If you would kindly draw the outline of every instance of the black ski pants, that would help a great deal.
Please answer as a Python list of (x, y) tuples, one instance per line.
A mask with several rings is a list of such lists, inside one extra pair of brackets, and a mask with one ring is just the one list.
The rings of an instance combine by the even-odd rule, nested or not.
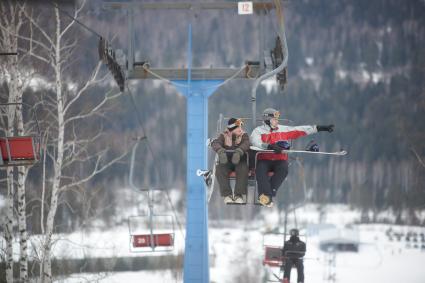
[[(256, 166), (256, 171), (255, 171), (257, 183), (258, 191), (258, 195), (264, 194), (270, 197), (274, 197), (282, 183), (287, 176), (288, 172), (288, 160), (258, 160)], [(275, 173), (270, 178), (267, 173), (271, 171)]]
[(222, 197), (232, 196), (232, 189), (231, 189), (229, 176), (230, 172), (235, 171), (236, 175), (236, 180), (234, 194), (237, 195), (241, 195), (246, 194), (247, 190), (248, 180), (248, 170), (249, 172), (248, 165), (246, 159), (246, 154), (241, 159), (239, 163), (235, 166), (231, 161), (231, 157), (226, 164), (216, 164), (216, 172), (215, 174), (220, 187), (220, 193)]
[(288, 278), (288, 282), (290, 282), (290, 275), (292, 267), (295, 266), (297, 270), (297, 282), (300, 283), (304, 283), (304, 272), (303, 259), (297, 258), (287, 258), (285, 262), (284, 269), (284, 278)]

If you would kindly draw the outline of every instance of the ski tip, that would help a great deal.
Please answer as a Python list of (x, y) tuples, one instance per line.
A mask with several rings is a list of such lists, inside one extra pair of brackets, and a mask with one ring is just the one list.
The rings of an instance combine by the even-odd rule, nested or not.
[(349, 153), (345, 150), (341, 150), (340, 153), (340, 155), (346, 155)]

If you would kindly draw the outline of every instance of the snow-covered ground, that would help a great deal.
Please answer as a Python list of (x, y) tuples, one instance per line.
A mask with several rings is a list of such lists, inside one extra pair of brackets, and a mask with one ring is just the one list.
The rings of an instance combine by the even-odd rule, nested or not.
[[(318, 223), (319, 214), (315, 205), (308, 205), (296, 211), (297, 221), (302, 233), (306, 235), (307, 251), (305, 262), (305, 282), (313, 283), (326, 282), (338, 282), (349, 283), (353, 282), (372, 283), (380, 282), (391, 283), (425, 283), (425, 277), (425, 245), (418, 236), (418, 243), (407, 242), (405, 236), (400, 241), (388, 238), (388, 231), (407, 235), (408, 232), (425, 233), (425, 227), (414, 227), (378, 224), (362, 225), (354, 224), (359, 220), (360, 214), (343, 205), (326, 206), (326, 223), (335, 225), (338, 229), (349, 228), (355, 230), (359, 237), (359, 252), (347, 252), (331, 254), (319, 250), (320, 234), (308, 232), (308, 225)], [(209, 237), (210, 251), (210, 282), (222, 283), (233, 282), (262, 282), (267, 277), (273, 278), (272, 273), (279, 275), (279, 270), (275, 268), (271, 269), (262, 265), (264, 254), (263, 244), (279, 244), (283, 242), (279, 237), (276, 243), (270, 242), (270, 238), (264, 237), (265, 231), (278, 227), (277, 209), (264, 209), (262, 214), (249, 223), (238, 222), (210, 221)], [(119, 227), (106, 231), (99, 231), (88, 233), (75, 233), (68, 235), (55, 235), (63, 239), (54, 246), (54, 253), (57, 258), (109, 257), (137, 257), (161, 255), (166, 253), (130, 253), (129, 248), (129, 233), (127, 227)], [(182, 270), (160, 270), (158, 271), (148, 271), (90, 274), (74, 274), (69, 277), (59, 279), (55, 282), (64, 282), (68, 283), (93, 281), (98, 282), (182, 282)], [(175, 233), (176, 247), (172, 254), (182, 254), (184, 247), (183, 235), (177, 229)], [(294, 218), (290, 214), (288, 228), (294, 227)], [(335, 274), (336, 281), (327, 281), (325, 276)], [(36, 236), (29, 239), (35, 246), (40, 241)], [(293, 268), (291, 282), (296, 282), (296, 270)]]

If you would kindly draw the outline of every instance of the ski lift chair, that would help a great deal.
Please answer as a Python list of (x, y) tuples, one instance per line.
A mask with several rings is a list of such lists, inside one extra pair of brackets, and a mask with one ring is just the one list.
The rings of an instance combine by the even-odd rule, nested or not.
[(268, 233), (263, 235), (263, 239), (264, 257), (262, 262), (264, 267), (266, 268), (267, 278), (267, 282), (283, 282), (283, 273), (282, 268), (285, 263), (285, 258), (282, 254), (283, 246), (284, 241), (285, 241), (283, 233)]
[(264, 266), (279, 267), (283, 266), (284, 262), (284, 258), (282, 254), (283, 246), (286, 239), (285, 233), (274, 232), (270, 232), (263, 235), (263, 243), (264, 253), (263, 264)]
[(130, 252), (147, 252), (170, 251), (174, 249), (174, 238), (175, 240), (174, 224), (172, 215), (156, 215), (150, 212), (146, 215), (130, 216), (128, 222), (129, 226), (130, 244)]
[(265, 246), (264, 249), (264, 254), (263, 265), (265, 265), (273, 267), (280, 267), (284, 265), (284, 258), (282, 255), (282, 246)]
[[(25, 166), (32, 165), (40, 159), (40, 131), (38, 127), (38, 122), (34, 111), (34, 117), (36, 124), (38, 132), (38, 136), (0, 136), (0, 167), (15, 166)], [(6, 103), (0, 104), (0, 108), (2, 106), (23, 105), (22, 103)]]
[[(269, 270), (275, 268), (279, 268), (278, 276), (272, 270), (273, 277), (267, 279), (267, 282), (284, 282), (283, 273), (283, 267), (285, 264), (286, 257), (282, 253), (283, 249), (287, 236), (291, 236), (289, 233), (271, 232), (263, 235), (263, 243), (264, 251), (263, 266), (268, 267)], [(299, 237), (307, 244), (307, 236), (300, 234)], [(294, 251), (291, 252), (294, 253)]]
[(154, 213), (153, 200), (153, 188), (143, 189), (136, 187), (133, 181), (135, 157), (140, 141), (145, 138), (137, 139), (132, 151), (130, 166), (129, 183), (131, 188), (138, 193), (147, 193), (148, 199), (148, 213), (143, 215), (131, 216), (128, 219), (130, 243), (129, 248), (130, 252), (151, 252), (170, 251), (174, 249), (175, 230), (174, 225), (174, 219), (172, 215), (160, 215)]
[[(279, 267), (283, 265), (285, 261), (285, 255), (282, 255), (282, 251), (284, 246), (285, 241), (290, 234), (289, 233), (271, 232), (263, 235), (263, 240), (264, 254), (263, 265), (273, 266), (275, 267)], [(299, 234), (299, 238), (307, 244), (307, 236), (303, 234)], [(296, 251), (290, 251), (293, 253)]]
[[(248, 182), (247, 195), (243, 195), (244, 203), (229, 203), (226, 205), (243, 205), (250, 204), (257, 205), (261, 206), (256, 196), (258, 195), (258, 189), (256, 180), (255, 175), (255, 170), (258, 156), (262, 152), (250, 149), (248, 152), (248, 156), (247, 161), (249, 169), (248, 178)], [(221, 113), (217, 123), (217, 132), (220, 133), (222, 132), (224, 127), (225, 122), (231, 117), (224, 117)], [(229, 178), (232, 184), (232, 188), (234, 188), (234, 183), (236, 179), (236, 173), (237, 172), (233, 171), (229, 173)], [(283, 121), (285, 122), (292, 123), (292, 121), (287, 119), (279, 119), (279, 121)], [(249, 193), (250, 189), (253, 189), (253, 195), (250, 200)], [(269, 178), (274, 175), (274, 172), (270, 171), (268, 174)], [(240, 118), (246, 121), (252, 120), (252, 118)], [(257, 124), (263, 120), (257, 119)], [(228, 150), (229, 153), (234, 151)], [(217, 158), (215, 162), (218, 162)], [(217, 165), (215, 163), (213, 166)]]

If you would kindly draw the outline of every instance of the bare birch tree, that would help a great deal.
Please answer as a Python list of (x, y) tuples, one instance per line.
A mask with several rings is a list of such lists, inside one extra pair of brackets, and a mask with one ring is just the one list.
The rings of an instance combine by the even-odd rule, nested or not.
[[(7, 128), (5, 132), (5, 136), (12, 136), (16, 135), (21, 136), (25, 134), (22, 110), (23, 93), (28, 81), (28, 77), (21, 68), (24, 57), (8, 56), (2, 65), (3, 82), (7, 84), (8, 96), (7, 102), (11, 104), (5, 110), (7, 113)], [(24, 24), (23, 10), (25, 5), (10, 1), (0, 3), (0, 11), (1, 15), (0, 24), (0, 49), (6, 51), (18, 51), (18, 36)], [(20, 248), (20, 254), (19, 258), (20, 266), (20, 282), (28, 282), (28, 263), (27, 242), (28, 236), (27, 232), (26, 211), (25, 182), (27, 177), (28, 169), (22, 165), (17, 168), (17, 175), (18, 209), (18, 224)], [(7, 167), (7, 177), (8, 197), (7, 199), (8, 207), (5, 224), (5, 235), (7, 246), (7, 256), (6, 277), (7, 282), (13, 282), (13, 252), (12, 248), (13, 234), (14, 186), (14, 167)]]
[[(52, 78), (45, 78), (51, 81), (53, 95), (46, 94), (40, 98), (40, 103), (45, 114), (42, 122), (43, 134), (46, 138), (43, 162), (43, 177), (41, 207), (41, 229), (44, 235), (40, 268), (41, 282), (52, 282), (52, 267), (51, 262), (55, 228), (55, 216), (62, 201), (61, 197), (65, 191), (81, 186), (122, 158), (127, 154), (127, 149), (120, 153), (111, 154), (108, 145), (100, 149), (94, 145), (103, 138), (103, 118), (105, 114), (105, 110), (111, 100), (118, 98), (122, 94), (118, 91), (109, 91), (103, 94), (101, 98), (91, 99), (88, 104), (81, 107), (82, 102), (86, 99), (85, 95), (91, 91), (93, 87), (109, 78), (109, 74), (102, 74), (100, 62), (96, 65), (86, 81), (75, 84), (66, 83), (71, 79), (66, 75), (66, 71), (78, 56), (74, 53), (79, 39), (68, 34), (75, 28), (75, 20), (61, 17), (61, 12), (57, 7), (52, 10), (54, 25), (53, 29), (43, 26), (42, 22), (33, 16), (33, 11), (24, 11), (30, 25), (31, 37), (19, 36), (28, 41), (30, 55), (46, 65), (53, 73)], [(82, 1), (72, 14), (74, 18), (78, 19), (86, 1)], [(98, 124), (88, 129), (88, 121), (93, 121)], [(52, 170), (50, 173), (45, 165), (52, 162)], [(45, 210), (48, 215), (44, 221)], [(46, 197), (50, 193), (50, 198)]]

